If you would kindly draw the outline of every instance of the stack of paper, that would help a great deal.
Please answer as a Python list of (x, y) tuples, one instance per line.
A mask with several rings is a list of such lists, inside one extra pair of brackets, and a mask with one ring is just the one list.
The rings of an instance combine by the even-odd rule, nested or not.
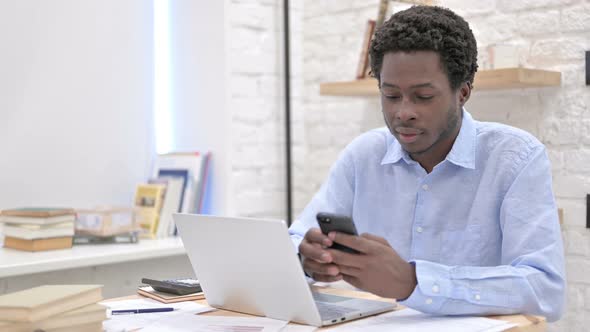
[(425, 332), (435, 331), (440, 332), (497, 332), (506, 330), (516, 325), (505, 321), (490, 319), (481, 317), (459, 316), (434, 316), (422, 313), (412, 309), (406, 309), (391, 312), (375, 316), (336, 326), (333, 331), (344, 332), (400, 331)]
[[(100, 304), (107, 306), (111, 310), (140, 309), (171, 307), (174, 308), (174, 311), (164, 312), (121, 315), (112, 315), (103, 324), (104, 329), (108, 332), (114, 332), (135, 330), (156, 324), (160, 321), (172, 320), (176, 320), (185, 315), (197, 317), (195, 314), (215, 310), (214, 308), (192, 302), (181, 302), (169, 304), (163, 304), (150, 299), (133, 299), (129, 300), (101, 302)], [(161, 331), (167, 331), (166, 329)]]
[(282, 331), (289, 322), (262, 317), (248, 317), (206, 316), (184, 315), (179, 317), (164, 319), (143, 329), (142, 332), (157, 332), (161, 331), (174, 332), (190, 332), (194, 331), (205, 332), (277, 332)]

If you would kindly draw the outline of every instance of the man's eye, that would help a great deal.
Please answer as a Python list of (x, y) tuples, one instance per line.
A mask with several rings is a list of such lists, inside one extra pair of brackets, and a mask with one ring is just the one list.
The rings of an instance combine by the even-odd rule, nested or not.
[(385, 98), (389, 99), (394, 100), (400, 99), (400, 96), (392, 95), (385, 95), (384, 94)]
[(422, 100), (429, 100), (433, 98), (433, 96), (431, 95), (421, 95), (416, 97), (419, 99)]

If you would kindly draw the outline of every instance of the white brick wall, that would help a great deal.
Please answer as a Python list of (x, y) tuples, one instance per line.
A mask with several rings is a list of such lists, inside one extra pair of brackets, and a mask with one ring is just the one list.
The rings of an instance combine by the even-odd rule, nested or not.
[[(440, 4), (454, 10), (469, 21), (481, 48), (497, 42), (516, 43), (521, 49), (521, 60), (525, 66), (562, 71), (562, 87), (552, 88), (491, 91), (475, 91), (467, 106), (477, 119), (502, 122), (527, 130), (545, 143), (553, 164), (554, 190), (560, 207), (564, 208), (563, 234), (567, 258), (568, 280), (568, 310), (563, 320), (548, 327), (553, 331), (583, 331), (590, 323), (590, 230), (585, 229), (585, 195), (590, 192), (590, 102), (590, 88), (584, 85), (583, 51), (590, 50), (590, 0), (488, 0), (484, 1), (440, 0)], [(335, 97), (319, 96), (319, 82), (354, 79), (366, 20), (376, 17), (378, 0), (291, 0), (291, 29), (293, 102), (292, 106), (294, 213), (298, 213), (318, 189), (338, 154), (347, 143), (366, 130), (383, 125), (378, 97)], [(285, 217), (283, 62), (282, 0), (230, 0), (230, 79), (233, 139), (232, 170), (236, 214), (277, 217)], [(393, 10), (403, 9), (408, 5), (392, 2)]]
[[(284, 74), (283, 1), (275, 0), (231, 0), (228, 9), (229, 24), (230, 78), (230, 98), (229, 105), (232, 115), (232, 179), (234, 212), (236, 215), (284, 218), (286, 209), (285, 176)], [(304, 140), (303, 115), (301, 108), (301, 101), (303, 79), (301, 74), (303, 54), (302, 47), (303, 1), (290, 1), (291, 35), (292, 136), (293, 166), (301, 170)], [(299, 179), (302, 171), (292, 177)]]
[[(590, 191), (590, 88), (584, 85), (584, 50), (590, 50), (590, 0), (493, 0), (479, 1), (457, 0), (439, 0), (439, 4), (452, 9), (468, 20), (481, 47), (500, 42), (517, 43), (522, 49), (522, 59), (525, 66), (562, 71), (562, 87), (552, 88), (491, 91), (475, 91), (466, 107), (480, 120), (503, 122), (529, 131), (545, 143), (553, 164), (554, 190), (559, 206), (564, 209), (565, 224), (562, 228), (565, 244), (568, 278), (568, 311), (562, 320), (549, 326), (550, 331), (585, 331), (590, 323), (590, 230), (585, 229), (585, 195)], [(303, 69), (304, 91), (303, 102), (305, 141), (303, 175), (298, 175), (305, 185), (297, 184), (296, 207), (300, 210), (322, 183), (335, 157), (350, 140), (370, 128), (383, 125), (378, 99), (374, 97), (337, 97), (319, 96), (319, 82), (353, 79), (366, 20), (376, 17), (378, 0), (305, 0), (303, 19)], [(405, 6), (394, 3), (394, 11)]]

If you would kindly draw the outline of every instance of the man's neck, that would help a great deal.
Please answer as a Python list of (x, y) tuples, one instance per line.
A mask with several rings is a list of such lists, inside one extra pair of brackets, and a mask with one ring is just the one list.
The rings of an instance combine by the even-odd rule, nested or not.
[(446, 155), (442, 156), (442, 158), (438, 157), (435, 158), (431, 156), (422, 156), (410, 155), (412, 159), (419, 163), (424, 169), (427, 173), (431, 173), (434, 167), (444, 160), (446, 157)]
[(410, 153), (410, 157), (421, 165), (427, 173), (431, 173), (434, 167), (446, 159), (446, 157), (451, 150), (458, 135), (460, 130), (460, 125), (455, 130), (452, 135), (443, 140), (439, 142), (425, 153), (411, 154)]

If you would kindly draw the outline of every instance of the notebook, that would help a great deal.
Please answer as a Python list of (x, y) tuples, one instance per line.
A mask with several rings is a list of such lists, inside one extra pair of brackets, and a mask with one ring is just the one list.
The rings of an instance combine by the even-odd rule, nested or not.
[(74, 222), (76, 217), (74, 209), (64, 208), (55, 208), (33, 207), (28, 208), (22, 208), (3, 210), (0, 214), (0, 222), (26, 224), (49, 224), (67, 222)]
[(50, 238), (34, 239), (23, 239), (10, 236), (5, 236), (4, 241), (4, 247), (14, 249), (33, 252), (51, 250), (71, 248), (72, 246), (73, 236), (59, 237)]
[(194, 293), (185, 295), (178, 295), (161, 292), (155, 290), (150, 286), (140, 286), (137, 291), (137, 293), (143, 296), (148, 297), (163, 303), (174, 303), (179, 302), (200, 300), (205, 298), (203, 292)]

